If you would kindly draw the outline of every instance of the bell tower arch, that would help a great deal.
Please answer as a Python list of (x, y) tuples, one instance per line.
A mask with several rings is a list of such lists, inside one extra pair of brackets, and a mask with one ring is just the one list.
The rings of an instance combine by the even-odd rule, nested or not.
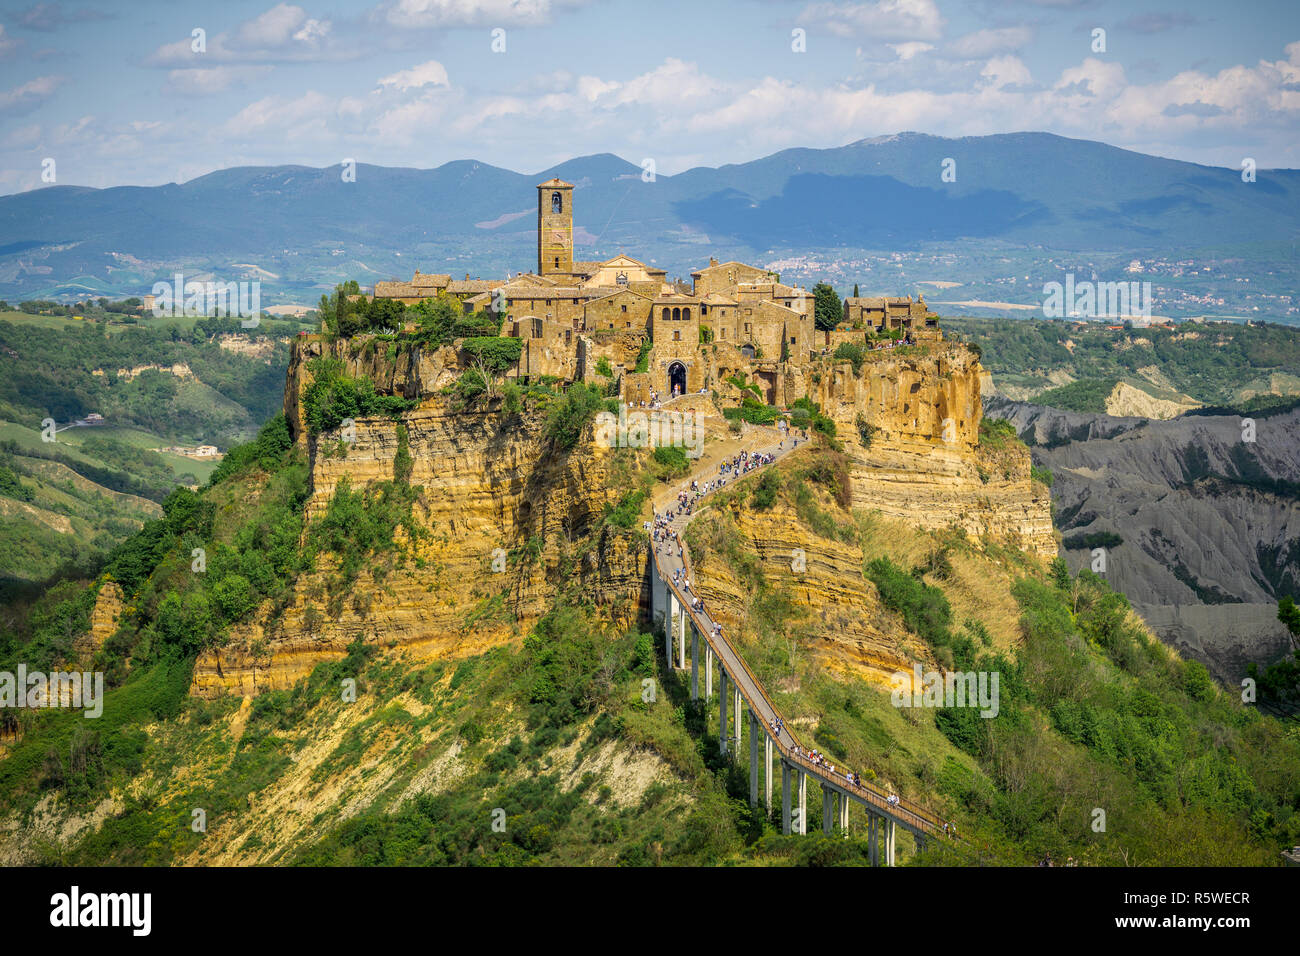
[(538, 274), (544, 275), (573, 273), (573, 224), (572, 199), (574, 186), (558, 179), (552, 179), (537, 186), (538, 192)]

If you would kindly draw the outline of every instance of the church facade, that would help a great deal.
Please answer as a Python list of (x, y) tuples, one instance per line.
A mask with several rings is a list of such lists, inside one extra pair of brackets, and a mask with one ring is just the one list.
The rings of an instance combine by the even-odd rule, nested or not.
[(854, 311), (837, 332), (815, 330), (813, 295), (801, 287), (783, 284), (772, 271), (738, 262), (711, 262), (691, 275), (691, 283), (668, 279), (666, 271), (622, 253), (604, 262), (574, 259), (574, 185), (554, 178), (537, 186), (537, 270), (500, 280), (451, 280), (450, 275), (417, 272), (410, 283), (377, 282), (374, 294), (411, 303), (442, 294), (457, 297), (467, 312), (489, 314), (501, 319), (500, 335), (522, 339), (521, 359), (515, 374), (522, 380), (546, 378), (594, 383), (617, 381), (624, 401), (646, 402), (709, 389), (735, 374), (760, 386), (769, 404), (784, 403), (783, 372), (802, 366), (841, 341), (866, 341), (868, 331), (880, 331), (877, 317), (896, 328), (938, 329), (923, 302), (888, 300), (890, 308), (875, 308), (875, 300), (854, 300)]

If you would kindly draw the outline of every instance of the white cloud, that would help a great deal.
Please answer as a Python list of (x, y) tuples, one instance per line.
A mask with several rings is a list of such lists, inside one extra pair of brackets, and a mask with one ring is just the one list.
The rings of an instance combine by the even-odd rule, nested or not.
[(868, 37), (878, 41), (899, 41), (936, 40), (940, 38), (945, 22), (934, 0), (876, 0), (876, 2), (854, 3), (813, 3), (804, 9), (801, 19), (811, 24), (823, 27), (835, 35), (849, 38)]
[(146, 61), (152, 65), (182, 68), (205, 68), (214, 63), (241, 62), (273, 63), (287, 61), (304, 62), (358, 55), (359, 49), (334, 42), (331, 21), (311, 18), (302, 7), (281, 3), (242, 23), (232, 32), (206, 37), (206, 50), (200, 54), (193, 51), (191, 37), (160, 46)]
[(964, 59), (982, 59), (999, 54), (1020, 50), (1033, 40), (1034, 32), (1032, 28), (1025, 26), (1010, 27), (979, 30), (959, 38), (948, 45), (947, 51), (950, 55)]
[(38, 107), (51, 97), (54, 93), (65, 81), (64, 76), (48, 75), (35, 78), (8, 90), (0, 91), (0, 113), (10, 113), (15, 114), (27, 112)]
[(236, 48), (245, 48), (255, 50), (268, 50), (281, 48), (294, 44), (318, 45), (330, 32), (331, 22), (318, 20), (308, 17), (304, 8), (293, 5), (282, 3), (241, 24), (234, 35), (233, 44)]
[(928, 52), (934, 49), (933, 45), (928, 43), (916, 41), (896, 44), (891, 44), (890, 47), (897, 55), (899, 60), (904, 61), (910, 60), (922, 53)]
[(559, 7), (579, 5), (576, 1), (556, 2), (549, 0), (391, 0), (375, 8), (374, 17), (395, 27), (404, 28), (539, 26), (550, 22), (554, 11)]
[(271, 66), (217, 66), (213, 67), (169, 71), (167, 87), (169, 92), (190, 96), (212, 95), (237, 86), (242, 86), (266, 74), (271, 70)]
[(617, 81), (605, 81), (593, 76), (582, 76), (577, 82), (577, 94), (589, 102), (594, 102), (601, 96), (619, 89), (620, 85)]
[(696, 64), (688, 63), (676, 58), (669, 58), (657, 68), (632, 79), (610, 91), (608, 105), (620, 106), (631, 104), (647, 105), (654, 107), (670, 107), (706, 98), (723, 90), (723, 83), (701, 72)]
[(264, 97), (243, 108), (223, 125), (223, 133), (233, 137), (251, 137), (273, 130), (277, 136), (290, 139), (296, 136), (327, 133), (330, 122), (339, 116), (341, 102), (316, 91), (309, 91), (293, 99), (277, 96)]
[(1019, 58), (1012, 56), (991, 58), (981, 71), (981, 76), (989, 80), (995, 89), (1014, 84), (1027, 86), (1033, 82), (1031, 73), (1028, 68)]
[(447, 71), (438, 60), (430, 60), (410, 69), (397, 72), (382, 78), (378, 81), (381, 89), (393, 89), (400, 92), (432, 85), (442, 87), (450, 86)]

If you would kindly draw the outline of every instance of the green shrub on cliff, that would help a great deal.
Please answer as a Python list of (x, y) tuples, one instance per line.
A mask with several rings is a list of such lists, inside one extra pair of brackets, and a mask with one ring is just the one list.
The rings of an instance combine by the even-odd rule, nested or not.
[(340, 360), (320, 356), (307, 364), (314, 378), (303, 392), (302, 401), (303, 419), (310, 433), (314, 436), (338, 427), (344, 420), (370, 416), (394, 416), (418, 406), (418, 401), (394, 395), (383, 395), (376, 393), (373, 382), (364, 377), (352, 378), (347, 375)]

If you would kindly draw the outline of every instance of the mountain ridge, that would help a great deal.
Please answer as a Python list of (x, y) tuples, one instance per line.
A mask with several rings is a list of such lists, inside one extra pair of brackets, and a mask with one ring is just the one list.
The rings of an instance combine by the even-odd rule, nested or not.
[[(358, 261), (371, 273), (406, 278), (415, 267), (493, 275), (527, 267), (536, 253), (523, 229), (491, 236), (474, 226), (532, 206), (536, 183), (555, 175), (575, 183), (580, 257), (603, 258), (623, 249), (684, 275), (708, 258), (702, 241), (718, 256), (769, 261), (783, 253), (806, 255), (824, 250), (945, 248), (974, 241), (1040, 254), (1088, 250), (1118, 257), (1150, 248), (1168, 252), (1245, 243), (1290, 244), (1300, 232), (1300, 170), (1259, 170), (1256, 183), (1243, 183), (1237, 171), (1151, 156), (1112, 146), (1042, 133), (1015, 133), (955, 139), (907, 133), (835, 147), (786, 149), (744, 163), (692, 168), (673, 175), (642, 176), (642, 167), (609, 152), (570, 159), (529, 175), (472, 159), (453, 160), (431, 169), (357, 164), (355, 182), (344, 182), (341, 166), (249, 166), (218, 170), (179, 184), (110, 187), (56, 186), (0, 197), (0, 228), (9, 239), (0, 252), (0, 295), (12, 298), (86, 294), (140, 294), (178, 267), (235, 279), (235, 263), (253, 262), (285, 278), (263, 296), (313, 300), (317, 291), (356, 274)], [(940, 179), (945, 159), (955, 160), (955, 181)]]

